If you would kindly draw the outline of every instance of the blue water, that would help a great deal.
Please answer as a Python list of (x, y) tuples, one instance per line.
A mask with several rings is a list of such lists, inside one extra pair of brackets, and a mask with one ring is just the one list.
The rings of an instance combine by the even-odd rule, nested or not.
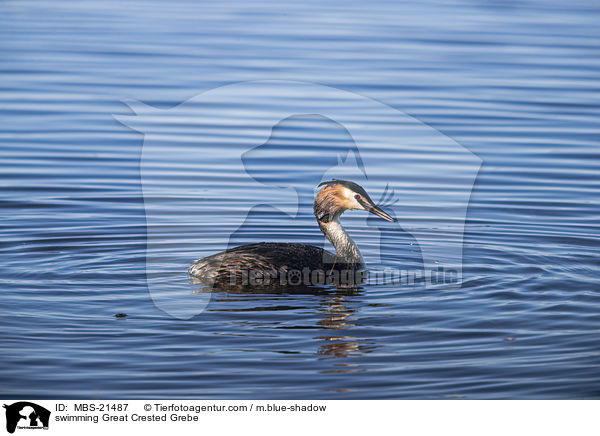
[[(600, 303), (598, 245), (600, 241), (600, 6), (596, 1), (560, 2), (552, 0), (519, 2), (468, 1), (372, 2), (139, 2), (11, 1), (0, 4), (0, 159), (1, 202), (0, 281), (2, 288), (0, 398), (216, 398), (331, 399), (420, 398), (544, 399), (600, 397)], [(154, 116), (152, 125), (170, 152), (153, 161), (143, 160), (148, 138), (115, 119), (132, 114), (125, 100), (136, 99), (170, 114), (182, 102), (219, 86), (254, 80), (281, 80), (320, 84), (373, 99), (412, 117), (439, 138), (450, 138), (481, 159), (466, 214), (460, 287), (366, 285), (350, 293), (333, 290), (292, 294), (202, 291), (188, 281), (185, 268), (195, 259), (222, 249), (226, 219), (219, 211), (241, 214), (258, 191), (239, 174), (239, 143), (257, 149), (243, 157), (249, 175), (267, 186), (293, 190), (295, 197), (278, 196), (280, 207), (298, 207), (297, 217), (267, 207), (255, 209), (229, 242), (233, 245), (267, 240), (324, 243), (310, 212), (314, 186), (352, 141), (347, 129), (313, 111), (281, 121), (266, 142), (259, 140), (254, 125), (262, 120), (261, 99), (231, 99), (226, 113), (244, 118), (248, 123), (233, 130), (219, 129), (208, 119)], [(456, 175), (467, 168), (435, 140), (416, 145), (408, 134), (392, 143), (385, 133), (389, 122), (379, 114), (341, 105), (343, 114), (368, 122), (373, 142), (360, 146), (372, 174), (366, 187), (378, 199), (390, 174), (406, 174), (396, 191), (395, 212), (401, 224), (394, 228), (352, 212), (343, 220), (368, 259), (382, 234), (381, 258), (386, 264), (419, 269), (424, 263), (421, 245), (448, 243), (444, 203), (467, 178), (439, 178), (440, 167)], [(331, 103), (324, 94), (302, 99), (282, 91), (269, 101), (276, 107), (294, 99), (317, 108)], [(192, 147), (205, 155), (203, 163), (186, 159)], [(430, 177), (412, 170), (426, 163)], [(148, 240), (147, 223), (159, 224)], [(403, 160), (392, 158), (401, 146)], [(183, 309), (190, 317), (166, 308)]]

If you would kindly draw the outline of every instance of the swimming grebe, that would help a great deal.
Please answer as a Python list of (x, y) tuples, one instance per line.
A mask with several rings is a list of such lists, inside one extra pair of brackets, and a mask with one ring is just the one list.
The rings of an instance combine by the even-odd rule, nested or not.
[[(355, 182), (334, 179), (318, 184), (323, 187), (316, 196), (314, 203), (314, 213), (320, 229), (335, 248), (335, 254), (316, 246), (298, 243), (257, 243), (240, 246), (195, 261), (189, 269), (189, 273), (199, 282), (209, 284), (237, 284), (250, 273), (254, 277), (268, 277), (276, 279), (294, 271), (302, 272), (323, 271), (360, 270), (364, 268), (364, 263), (358, 248), (339, 222), (340, 216), (347, 210), (365, 210), (393, 223), (395, 219), (375, 205), (365, 190)], [(286, 284), (280, 280), (279, 284)]]

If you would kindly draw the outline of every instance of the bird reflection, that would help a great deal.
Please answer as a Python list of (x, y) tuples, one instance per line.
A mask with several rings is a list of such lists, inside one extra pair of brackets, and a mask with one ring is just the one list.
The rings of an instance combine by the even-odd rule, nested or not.
[[(356, 309), (349, 308), (346, 303), (346, 297), (343, 295), (335, 295), (323, 299), (321, 303), (320, 311), (325, 317), (316, 324), (332, 331), (351, 328), (355, 326), (351, 317), (356, 313)], [(348, 357), (349, 353), (359, 351), (360, 349), (359, 343), (348, 335), (330, 333), (332, 334), (322, 335), (315, 338), (325, 342), (318, 348), (318, 354), (329, 357), (338, 358)], [(355, 288), (351, 291), (356, 294), (359, 290)]]
[[(227, 307), (211, 308), (210, 311), (239, 312), (277, 311), (302, 308), (306, 306), (298, 306), (298, 302), (303, 301), (299, 296), (304, 295), (311, 295), (321, 297), (317, 311), (319, 319), (314, 326), (325, 332), (314, 337), (319, 343), (316, 353), (323, 358), (345, 358), (357, 353), (367, 353), (378, 347), (372, 339), (357, 338), (348, 334), (357, 325), (354, 318), (361, 304), (362, 287), (350, 287), (326, 288), (318, 287), (294, 289), (294, 292), (276, 292), (261, 290), (244, 290), (234, 287), (225, 289), (201, 289), (195, 292), (211, 292), (229, 298), (220, 298), (216, 301), (227, 304)], [(249, 302), (272, 302), (271, 298), (263, 300), (259, 298), (260, 294), (270, 298), (277, 295), (290, 297), (287, 305), (280, 305), (260, 304), (254, 307), (248, 307)], [(329, 370), (325, 372), (351, 372), (359, 370), (356, 366), (349, 364), (338, 364), (339, 369)], [(232, 307), (231, 303), (243, 303), (243, 307)], [(242, 294), (253, 299), (238, 299)], [(291, 328), (303, 328), (300, 326), (294, 326)]]

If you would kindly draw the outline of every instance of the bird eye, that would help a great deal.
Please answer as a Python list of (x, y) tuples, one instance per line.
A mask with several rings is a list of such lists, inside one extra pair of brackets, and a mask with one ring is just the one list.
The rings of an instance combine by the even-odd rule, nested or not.
[(361, 195), (357, 194), (353, 197), (357, 200), (360, 200), (362, 198)]

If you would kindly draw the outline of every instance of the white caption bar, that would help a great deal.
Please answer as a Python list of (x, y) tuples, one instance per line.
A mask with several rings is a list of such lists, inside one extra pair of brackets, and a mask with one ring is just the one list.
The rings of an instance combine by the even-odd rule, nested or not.
[(375, 432), (385, 434), (426, 435), (436, 434), (457, 435), (521, 435), (542, 434), (546, 436), (572, 434), (580, 436), (599, 434), (597, 419), (600, 404), (598, 400), (578, 401), (353, 401), (302, 401), (202, 400), (69, 401), (25, 400), (3, 400), (4, 408), (2, 423), (4, 434), (44, 436), (57, 435), (122, 435), (130, 434), (159, 435), (168, 434), (179, 435), (255, 433), (260, 431), (260, 435), (319, 434), (367, 435)]

